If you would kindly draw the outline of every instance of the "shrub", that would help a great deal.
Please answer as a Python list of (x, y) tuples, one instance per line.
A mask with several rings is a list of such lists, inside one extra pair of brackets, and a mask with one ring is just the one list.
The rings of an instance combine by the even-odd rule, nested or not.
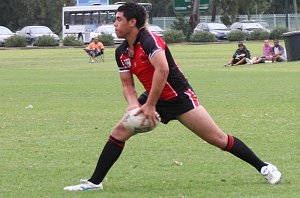
[(239, 30), (232, 30), (234, 31), (230, 31), (227, 35), (228, 40), (231, 41), (241, 41), (246, 40), (246, 34), (243, 32)]
[(273, 40), (274, 39), (282, 39), (282, 34), (287, 32), (289, 31), (288, 28), (284, 27), (278, 27), (274, 29), (270, 32), (269, 38)]
[(166, 30), (164, 34), (164, 38), (166, 42), (167, 43), (178, 43), (183, 42), (185, 37), (182, 31), (176, 30), (167, 30), (167, 32)]
[(249, 40), (264, 40), (269, 38), (269, 33), (266, 31), (261, 29), (257, 29), (253, 31), (248, 37)]
[(46, 35), (44, 35), (40, 37), (34, 42), (34, 45), (39, 46), (58, 46), (59, 44), (59, 42), (55, 40), (52, 36)]
[(228, 26), (232, 24), (229, 16), (227, 15), (223, 15), (225, 16), (221, 16), (220, 19), (222, 23), (226, 26)]
[(5, 43), (5, 47), (26, 47), (27, 43), (26, 41), (26, 37), (17, 35), (16, 35), (9, 37), (6, 41)]
[(191, 35), (193, 32), (193, 30), (189, 22), (185, 16), (185, 15), (180, 14), (176, 16), (176, 20), (171, 25), (171, 29), (175, 30), (182, 31), (187, 41), (189, 40)]
[(66, 46), (82, 46), (85, 44), (81, 41), (77, 40), (75, 36), (66, 36), (63, 40), (63, 45)]
[(193, 33), (191, 36), (190, 41), (193, 42), (212, 42), (216, 41), (216, 39), (215, 35), (209, 32), (203, 31), (198, 31), (200, 32)]
[(112, 35), (110, 34), (103, 34), (99, 36), (98, 37), (99, 41), (103, 43), (104, 46), (113, 46), (114, 44), (114, 39)]

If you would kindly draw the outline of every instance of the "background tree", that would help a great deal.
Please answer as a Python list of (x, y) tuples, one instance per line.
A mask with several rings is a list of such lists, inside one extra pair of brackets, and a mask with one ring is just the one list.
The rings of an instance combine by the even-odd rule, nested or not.
[(0, 13), (0, 25), (6, 26), (7, 27), (13, 30), (15, 30), (21, 26), (25, 25), (24, 24), (23, 19), (26, 12), (25, 11), (23, 4), (21, 3), (17, 0), (1, 0), (0, 7), (1, 12)]
[(189, 40), (189, 38), (192, 33), (193, 29), (192, 29), (190, 24), (189, 22), (185, 16), (181, 14), (180, 14), (176, 16), (176, 22), (175, 20), (171, 26), (171, 29), (178, 30), (178, 31), (182, 31), (184, 35), (186, 38), (186, 40)]
[(191, 28), (194, 29), (196, 27), (199, 22), (199, 0), (191, 0), (192, 10), (192, 12), (190, 18)]
[(43, 25), (47, 26), (58, 34), (61, 30), (61, 22), (62, 8), (64, 5), (67, 6), (75, 5), (77, 0), (1, 0), (0, 7), (1, 12), (0, 13), (0, 24), (9, 28), (14, 31), (18, 30), (23, 27), (27, 25)]
[(219, 2), (219, 0), (212, 0), (211, 5), (211, 9), (212, 11), (211, 15), (212, 17), (211, 21), (214, 22), (216, 21), (217, 9)]
[[(76, 4), (76, 0), (0, 0), (0, 24), (9, 28), (14, 31), (18, 30), (26, 25), (45, 25), (49, 27), (57, 33), (61, 33), (62, 9), (63, 6), (70, 6)], [(285, 14), (285, 0), (246, 0), (248, 1), (240, 0), (211, 0), (211, 4), (210, 9), (201, 15), (212, 15), (213, 21), (214, 21), (216, 15), (222, 15), (222, 22), (227, 25), (228, 25), (236, 21), (238, 15), (248, 15), (248, 19), (254, 14)], [(169, 0), (134, 0), (137, 2), (145, 2), (152, 3), (153, 10), (152, 15), (154, 17), (162, 17), (175, 16), (173, 9), (173, 1)], [(293, 1), (289, 0), (289, 13), (293, 13)], [(123, 0), (127, 2), (132, 2), (132, 0)], [(112, 0), (113, 3), (121, 0)], [(190, 14), (185, 15), (190, 17)], [(298, 8), (300, 6), (298, 2)]]

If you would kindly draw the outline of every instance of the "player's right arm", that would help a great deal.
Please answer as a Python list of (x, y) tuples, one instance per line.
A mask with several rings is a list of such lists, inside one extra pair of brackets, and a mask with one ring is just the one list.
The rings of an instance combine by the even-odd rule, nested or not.
[(128, 104), (127, 111), (132, 110), (130, 109), (138, 108), (139, 106), (138, 98), (137, 97), (137, 93), (135, 87), (133, 76), (130, 71), (125, 71), (127, 72), (120, 72), (120, 77), (122, 85), (123, 93), (124, 96)]
[(138, 101), (137, 92), (135, 87), (133, 75), (130, 70), (130, 62), (129, 58), (125, 61), (121, 60), (121, 58), (123, 55), (124, 48), (123, 44), (116, 49), (115, 53), (115, 57), (119, 72), (120, 78), (121, 81), (123, 94), (128, 104), (127, 111), (137, 108), (140, 106)]

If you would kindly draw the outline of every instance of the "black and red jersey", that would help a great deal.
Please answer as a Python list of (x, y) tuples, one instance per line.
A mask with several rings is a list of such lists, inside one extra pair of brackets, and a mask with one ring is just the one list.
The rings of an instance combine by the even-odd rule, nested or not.
[(154, 67), (149, 60), (157, 51), (164, 50), (165, 52), (169, 68), (169, 73), (165, 87), (164, 87), (160, 96), (161, 99), (168, 100), (174, 98), (188, 89), (191, 89), (191, 87), (183, 74), (180, 70), (178, 66), (175, 62), (165, 42), (158, 36), (145, 29), (141, 29), (138, 34), (134, 46), (134, 57), (130, 57), (128, 53), (128, 44), (125, 40), (116, 50), (115, 57), (116, 55), (116, 61), (118, 65), (119, 72), (126, 72), (130, 71), (131, 73), (135, 74), (144, 87), (147, 92), (150, 93), (154, 71)]

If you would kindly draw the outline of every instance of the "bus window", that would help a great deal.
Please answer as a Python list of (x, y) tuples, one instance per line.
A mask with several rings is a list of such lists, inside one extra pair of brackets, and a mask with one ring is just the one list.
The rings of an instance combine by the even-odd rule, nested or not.
[(91, 20), (91, 14), (89, 13), (84, 13), (83, 18), (83, 24), (91, 24), (92, 23)]
[(99, 24), (106, 24), (107, 20), (107, 11), (100, 11), (100, 19)]
[(75, 13), (71, 13), (73, 14), (70, 14), (70, 23), (71, 25), (75, 25)]
[(108, 12), (108, 16), (107, 23), (113, 23), (115, 18), (115, 12)]
[(92, 15), (92, 24), (98, 24), (99, 22), (99, 12), (95, 11), (97, 12), (93, 12)]
[(75, 22), (76, 26), (78, 24), (83, 24), (83, 14), (81, 13), (76, 13), (75, 18)]
[(70, 24), (70, 13), (69, 12), (65, 12), (64, 15), (64, 25), (69, 24)]

